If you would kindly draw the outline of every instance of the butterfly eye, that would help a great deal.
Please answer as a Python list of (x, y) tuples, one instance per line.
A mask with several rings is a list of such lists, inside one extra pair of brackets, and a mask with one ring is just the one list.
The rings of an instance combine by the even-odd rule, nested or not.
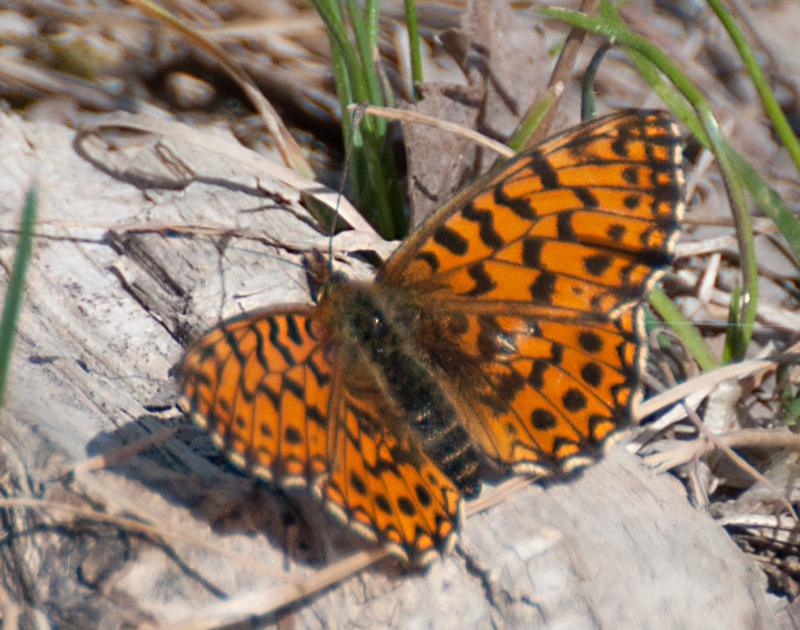
[(358, 327), (359, 331), (363, 336), (364, 340), (370, 342), (378, 342), (384, 339), (389, 332), (389, 328), (384, 315), (378, 309), (363, 313), (363, 317), (359, 318), (359, 323)]

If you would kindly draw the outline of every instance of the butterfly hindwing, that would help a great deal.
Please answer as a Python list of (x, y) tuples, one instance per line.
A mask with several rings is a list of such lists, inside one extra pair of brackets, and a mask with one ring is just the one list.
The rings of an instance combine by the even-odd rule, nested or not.
[(630, 311), (620, 316), (618, 321), (584, 321), (581, 326), (566, 321), (522, 318), (513, 315), (473, 314), (447, 315), (437, 311), (420, 329), (430, 328), (425, 338), (435, 337), (431, 361), (454, 385), (452, 397), (459, 400), (462, 420), (481, 451), (507, 469), (543, 474), (570, 469), (587, 461), (608, 433), (627, 421), (640, 359), (633, 327), (639, 315)]
[(351, 365), (349, 371), (352, 386), (344, 385), (342, 395), (336, 401), (333, 459), (329, 475), (319, 492), (332, 512), (342, 520), (349, 523), (366, 538), (378, 541), (398, 556), (423, 564), (429, 561), (431, 552), (445, 548), (449, 545), (458, 522), (460, 496), (453, 484), (422, 452), (416, 440), (399, 426), (400, 418), (393, 418), (382, 393), (365, 373), (354, 372)]
[(180, 367), (180, 384), (184, 392), (181, 404), (238, 468), (287, 489), (309, 486), (334, 517), (351, 526), (365, 538), (381, 543), (397, 555), (424, 564), (432, 551), (445, 548), (452, 539), (458, 520), (460, 495), (452, 483), (423, 453), (376, 382), (369, 364), (341, 365), (342, 358), (355, 356), (346, 348), (354, 342), (327, 328), (319, 310), (271, 310), (249, 313), (227, 321), (192, 343)]

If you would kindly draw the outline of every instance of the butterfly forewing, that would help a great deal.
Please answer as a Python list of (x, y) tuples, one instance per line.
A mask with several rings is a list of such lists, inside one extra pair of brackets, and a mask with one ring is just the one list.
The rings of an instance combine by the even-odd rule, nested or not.
[(222, 323), (191, 344), (180, 367), (182, 404), (235, 464), (267, 481), (288, 487), (309, 486), (331, 513), (366, 538), (381, 543), (398, 557), (424, 564), (449, 545), (458, 526), (460, 497), (478, 493), (478, 452), (511, 472), (554, 473), (585, 463), (609, 433), (627, 421), (643, 359), (641, 301), (659, 270), (669, 260), (683, 206), (683, 182), (678, 133), (666, 113), (628, 110), (578, 125), (517, 156), (448, 201), (402, 243), (371, 284), (346, 283), (329, 276), (324, 282), (317, 306), (253, 312)]
[(420, 291), (438, 291), (459, 302), (487, 301), (501, 308), (514, 301), (516, 313), (523, 309), (535, 316), (542, 312), (561, 310), (564, 316), (572, 316), (575, 311), (593, 312), (605, 317), (615, 309), (639, 299), (654, 270), (668, 262), (683, 198), (679, 138), (675, 126), (664, 112), (627, 111), (589, 122), (554, 137), (529, 152), (521, 154), (449, 201), (412, 234), (379, 272), (379, 280), (390, 285), (412, 287)]

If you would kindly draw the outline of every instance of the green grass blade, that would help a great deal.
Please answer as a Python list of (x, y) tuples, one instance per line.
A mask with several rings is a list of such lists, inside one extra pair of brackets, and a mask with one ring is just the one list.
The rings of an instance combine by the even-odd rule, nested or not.
[(796, 165), (796, 167), (800, 172), (800, 144), (776, 99), (757, 61), (753, 52), (740, 29), (720, 0), (707, 0), (728, 33), (738, 52), (767, 113), (778, 136)]
[(410, 44), (410, 50), (412, 77), (412, 83), (409, 92), (414, 101), (418, 101), (421, 97), (418, 86), (423, 81), (422, 70), (422, 66), (419, 30), (415, 4), (413, 0), (405, 0), (405, 14)]
[[(525, 115), (507, 142), (507, 146), (515, 151), (519, 151), (523, 149), (531, 135), (555, 104), (564, 88), (560, 86), (557, 88), (549, 88), (542, 96), (533, 107), (529, 108)], [(497, 161), (503, 161), (502, 155)]]
[(705, 342), (702, 336), (691, 322), (685, 318), (679, 309), (659, 287), (654, 287), (648, 295), (649, 304), (659, 315), (664, 322), (671, 328), (681, 341), (703, 371), (711, 370), (719, 366), (719, 361), (715, 358), (713, 353)]
[(38, 204), (36, 188), (32, 185), (26, 196), (23, 208), (14, 261), (12, 266), (0, 321), (0, 409), (3, 405), (4, 395), (14, 342), (17, 321), (24, 290), (24, 281), (27, 270), (32, 248), (33, 234)]
[(591, 59), (584, 73), (581, 90), (581, 120), (584, 121), (596, 116), (596, 103), (594, 87), (596, 76), (602, 62), (607, 52), (613, 45), (613, 40), (608, 40), (597, 49)]
[[(353, 0), (342, 2), (347, 14), (336, 0), (312, 0), (328, 31), (337, 93), (342, 114), (343, 135), (350, 155), (348, 177), (348, 194), (363, 215), (385, 238), (399, 238), (405, 234), (406, 218), (392, 148), (386, 140), (386, 121), (370, 116), (363, 117), (360, 128), (353, 129), (351, 119), (347, 116), (348, 106), (353, 103), (367, 103), (384, 106), (384, 97), (373, 56), (377, 48), (378, 18), (378, 0), (368, 0), (363, 6)], [(348, 33), (352, 33), (353, 45)]]
[(743, 348), (747, 346), (755, 321), (758, 284), (754, 242), (740, 177), (734, 167), (735, 160), (731, 158), (731, 150), (720, 134), (718, 125), (709, 105), (702, 94), (680, 70), (671, 59), (653, 44), (632, 32), (621, 22), (611, 4), (605, 1), (601, 6), (601, 17), (591, 17), (581, 13), (550, 7), (541, 9), (542, 13), (609, 38), (613, 38), (630, 51), (634, 51), (664, 74), (680, 92), (696, 112), (685, 121), (694, 123), (689, 127), (698, 130), (697, 136), (709, 146), (715, 155), (724, 179), (737, 229), (742, 259), (742, 306), (739, 332), (742, 336)]

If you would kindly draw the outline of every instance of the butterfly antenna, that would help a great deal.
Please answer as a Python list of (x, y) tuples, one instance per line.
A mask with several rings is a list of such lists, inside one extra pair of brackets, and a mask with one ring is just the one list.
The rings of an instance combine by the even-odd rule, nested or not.
[(358, 104), (356, 108), (352, 111), (352, 115), (350, 129), (346, 145), (345, 158), (341, 182), (338, 191), (337, 201), (334, 210), (330, 227), (330, 232), (328, 258), (329, 273), (332, 273), (332, 268), (333, 252), (332, 241), (335, 234), (339, 211), (339, 206), (340, 200), (344, 193), (345, 184), (347, 180), (355, 135), (355, 131), (364, 115), (368, 103), (365, 101)]

